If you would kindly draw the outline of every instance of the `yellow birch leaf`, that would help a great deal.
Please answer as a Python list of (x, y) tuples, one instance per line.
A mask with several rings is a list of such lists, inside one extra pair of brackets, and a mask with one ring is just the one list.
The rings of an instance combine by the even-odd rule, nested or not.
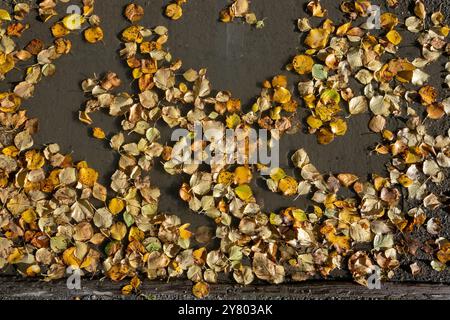
[(238, 197), (242, 200), (244, 201), (248, 201), (252, 198), (253, 194), (251, 189), (249, 185), (247, 184), (242, 184), (235, 188), (235, 192)]
[(318, 143), (324, 145), (331, 143), (334, 139), (334, 134), (329, 130), (325, 128), (321, 128), (317, 135), (317, 137)]
[(136, 276), (135, 276), (131, 279), (130, 284), (134, 289), (138, 289), (139, 288), (141, 284), (141, 280)]
[(239, 185), (248, 183), (250, 182), (252, 178), (252, 174), (251, 170), (248, 167), (242, 166), (238, 167), (237, 167), (234, 172), (234, 183)]
[(27, 223), (29, 224), (34, 222), (36, 220), (37, 216), (37, 215), (33, 208), (28, 208), (28, 209), (24, 211), (21, 215), (22, 219)]
[(112, 198), (114, 199), (111, 199), (108, 205), (108, 208), (110, 212), (114, 215), (119, 214), (125, 207), (125, 203), (122, 199), (116, 198)]
[(104, 130), (98, 127), (94, 127), (92, 133), (93, 133), (93, 137), (98, 138), (96, 139), (101, 139), (101, 140), (106, 138), (106, 135), (104, 131), (102, 131)]
[(347, 131), (347, 124), (343, 119), (339, 118), (331, 122), (330, 125), (331, 130), (335, 135), (340, 136), (344, 136)]
[(66, 29), (70, 30), (71, 31), (78, 30), (82, 27), (81, 26), (85, 21), (84, 17), (82, 15), (78, 14), (72, 14), (65, 16), (62, 21), (62, 23)]
[(121, 290), (121, 291), (123, 295), (130, 295), (133, 291), (134, 289), (132, 285), (130, 284), (123, 286)]
[(31, 170), (36, 170), (44, 166), (45, 162), (45, 159), (42, 154), (38, 151), (34, 150), (31, 150), (26, 152), (25, 157), (27, 164), (27, 168)]
[(90, 43), (96, 43), (102, 40), (103, 40), (104, 36), (103, 30), (98, 26), (94, 26), (89, 28), (84, 31), (84, 36), (87, 42), (88, 41)]
[(68, 35), (70, 32), (62, 23), (58, 22), (51, 27), (52, 34), (55, 38), (59, 38)]
[(402, 38), (400, 34), (395, 30), (392, 30), (387, 33), (386, 37), (389, 41), (390, 42), (395, 45), (399, 45), (402, 41)]
[(175, 3), (174, 3), (167, 5), (165, 12), (166, 16), (173, 20), (177, 20), (181, 18), (182, 14), (183, 14), (181, 6)]
[(3, 148), (2, 151), (3, 154), (10, 157), (16, 157), (19, 153), (19, 149), (18, 149), (14, 146), (10, 146)]
[(81, 168), (79, 171), (79, 182), (89, 187), (93, 187), (98, 178), (98, 174), (94, 169), (90, 168)]
[(7, 21), (11, 21), (11, 17), (8, 11), (4, 10), (5, 9), (0, 9), (0, 20)]
[(301, 75), (308, 74), (312, 72), (312, 69), (314, 65), (314, 61), (310, 56), (306, 55), (298, 55), (294, 57), (292, 64), (296, 72)]
[(113, 224), (110, 230), (111, 238), (113, 238), (115, 240), (121, 241), (126, 235), (127, 231), (127, 227), (126, 226), (123, 222), (120, 221), (114, 224)]
[(280, 168), (273, 168), (270, 173), (270, 178), (276, 182), (277, 182), (286, 177), (286, 174), (284, 170)]
[(142, 242), (140, 241), (144, 240), (145, 236), (144, 232), (137, 227), (136, 226), (132, 226), (134, 227), (131, 227), (129, 232), (128, 239), (130, 242), (135, 241)]
[(329, 36), (330, 33), (327, 30), (318, 28), (317, 29), (313, 29), (309, 31), (308, 35), (305, 40), (305, 44), (311, 48), (314, 49), (319, 49), (323, 48), (327, 45)]
[(298, 183), (293, 177), (289, 177), (289, 176), (280, 180), (278, 187), (281, 192), (286, 196), (291, 196), (296, 194), (297, 192), (297, 187)]
[(66, 265), (74, 267), (79, 268), (81, 261), (77, 258), (76, 258), (74, 254), (76, 249), (76, 247), (70, 247), (63, 252), (63, 260)]
[(192, 235), (192, 233), (188, 230), (186, 229), (191, 225), (187, 223), (188, 224), (185, 224), (180, 227), (179, 228), (179, 234), (182, 239), (187, 240), (185, 239), (190, 239)]
[(219, 174), (217, 182), (220, 184), (228, 185), (232, 183), (230, 182), (233, 182), (234, 178), (234, 174), (228, 171), (224, 170), (222, 170)]
[(409, 178), (406, 174), (402, 174), (397, 180), (400, 184), (406, 188), (410, 187), (413, 184), (413, 180)]
[(278, 87), (277, 89), (276, 87), (274, 94), (273, 99), (275, 102), (283, 104), (289, 102), (291, 99), (291, 95), (290, 91), (283, 87)]
[(307, 123), (311, 128), (315, 129), (319, 129), (323, 124), (322, 120), (319, 119), (312, 115), (311, 115), (306, 119)]
[(193, 287), (192, 291), (195, 297), (199, 298), (200, 299), (204, 298), (209, 295), (209, 285), (205, 282), (197, 282)]
[(198, 264), (204, 265), (206, 261), (206, 248), (204, 247), (202, 247), (198, 249), (193, 251), (193, 256), (195, 260)]

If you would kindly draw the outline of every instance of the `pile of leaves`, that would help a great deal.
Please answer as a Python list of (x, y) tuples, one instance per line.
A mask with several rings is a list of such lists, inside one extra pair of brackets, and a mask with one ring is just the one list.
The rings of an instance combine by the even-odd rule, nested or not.
[(250, 0), (232, 0), (234, 2), (220, 12), (220, 21), (225, 23), (229, 23), (237, 19), (242, 19), (246, 23), (254, 26), (258, 29), (264, 28), (264, 20), (258, 20), (258, 19), (255, 13), (251, 11), (250, 4)]
[[(196, 297), (207, 297), (210, 284), (217, 283), (221, 273), (232, 275), (237, 283), (247, 285), (259, 279), (275, 284), (328, 276), (337, 269), (348, 270), (356, 282), (366, 286), (377, 268), (383, 280), (391, 279), (399, 267), (401, 255), (415, 255), (418, 248), (432, 253), (431, 267), (439, 272), (446, 269), (450, 253), (450, 242), (443, 237), (443, 223), (431, 212), (448, 207), (448, 197), (438, 190), (446, 179), (450, 165), (450, 131), (433, 135), (428, 133), (428, 123), (447, 117), (450, 112), (450, 97), (440, 97), (438, 89), (428, 84), (429, 75), (422, 69), (450, 52), (447, 40), (449, 29), (441, 12), (428, 14), (421, 0), (415, 3), (415, 15), (407, 18), (404, 24), (409, 32), (416, 34), (422, 55), (411, 61), (397, 55), (402, 39), (398, 17), (391, 13), (381, 14), (381, 35), (373, 36), (364, 24), (356, 27), (356, 18), (368, 16), (369, 1), (344, 1), (340, 8), (350, 21), (336, 26), (319, 1), (311, 1), (305, 8), (315, 18), (300, 18), (298, 29), (306, 33), (305, 44), (308, 49), (295, 55), (286, 69), (300, 76), (298, 87), (301, 102), (290, 92), (286, 75), (278, 75), (263, 82), (261, 93), (248, 111), (231, 92), (213, 90), (205, 70), (183, 69), (182, 60), (174, 59), (166, 47), (170, 34), (165, 26), (149, 28), (140, 24), (145, 8), (133, 3), (125, 7), (124, 14), (131, 24), (121, 34), (120, 56), (129, 68), (129, 75), (137, 84), (132, 93), (118, 91), (122, 81), (114, 72), (84, 80), (81, 88), (88, 98), (79, 115), (80, 121), (91, 127), (93, 138), (109, 141), (112, 150), (120, 156), (109, 187), (98, 183), (98, 172), (83, 161), (75, 162), (70, 154), (63, 154), (57, 144), (50, 144), (41, 150), (33, 148), (33, 135), (37, 130), (37, 119), (29, 119), (20, 104), (31, 97), (39, 80), (56, 72), (54, 61), (71, 51), (70, 32), (89, 24), (83, 33), (86, 42), (95, 43), (103, 39), (100, 18), (94, 14), (94, 2), (84, 0), (82, 15), (72, 14), (53, 24), (51, 31), (56, 41), (49, 47), (36, 38), (22, 50), (17, 48), (13, 39), (28, 28), (20, 22), (29, 11), (26, 4), (15, 4), (13, 15), (1, 9), (0, 20), (8, 25), (0, 30), (0, 72), (3, 79), (18, 62), (36, 61), (27, 68), (25, 79), (8, 92), (0, 93), (0, 203), (0, 268), (14, 267), (21, 275), (49, 280), (63, 278), (69, 266), (91, 275), (103, 275), (114, 281), (132, 279), (122, 290), (124, 294), (138, 293), (142, 276), (152, 279), (187, 278), (194, 282), (193, 293)], [(316, 135), (319, 144), (328, 144), (347, 132), (347, 118), (370, 113), (369, 129), (380, 136), (381, 143), (373, 147), (373, 153), (391, 156), (386, 177), (373, 174), (367, 179), (348, 172), (325, 174), (318, 171), (303, 148), (297, 149), (290, 159), (299, 174), (288, 176), (286, 168), (274, 168), (265, 180), (268, 189), (285, 197), (309, 197), (310, 208), (287, 207), (277, 212), (267, 212), (259, 205), (252, 189), (252, 180), (261, 179), (264, 166), (249, 163), (250, 128), (267, 128), (273, 141), (287, 134), (297, 134), (301, 128), (300, 108), (310, 112), (306, 118), (307, 132)], [(217, 228), (200, 227), (193, 231), (177, 215), (159, 211), (159, 202), (164, 196), (149, 175), (156, 162), (162, 162), (167, 175), (182, 175), (185, 179), (179, 190), (179, 197), (191, 211), (212, 218)], [(193, 142), (197, 122), (206, 130), (238, 129), (242, 132), (233, 148), (227, 149), (218, 141)], [(109, 135), (90, 116), (101, 110), (121, 119), (121, 131)], [(225, 22), (241, 17), (252, 20), (247, 1), (237, 0), (220, 15)], [(189, 134), (176, 143), (163, 142), (157, 125), (187, 129)], [(400, 241), (398, 234), (407, 235), (422, 227), (434, 239), (420, 247), (417, 243)], [(208, 159), (207, 150), (218, 157), (206, 166), (184, 161), (182, 150), (185, 145), (196, 151), (200, 161)], [(43, 21), (50, 21), (56, 14), (56, 1), (40, 1), (39, 13)], [(181, 17), (183, 0), (168, 4), (165, 14), (174, 20)], [(247, 146), (236, 165), (224, 160), (236, 157), (237, 141)], [(389, 119), (406, 119), (404, 126), (389, 131)], [(409, 264), (413, 275), (421, 274), (421, 266), (416, 262)], [(349, 85), (353, 77), (361, 84), (360, 93)], [(212, 249), (212, 239), (217, 239), (220, 245)], [(432, 23), (425, 29), (427, 15)], [(325, 19), (313, 28), (316, 19)]]

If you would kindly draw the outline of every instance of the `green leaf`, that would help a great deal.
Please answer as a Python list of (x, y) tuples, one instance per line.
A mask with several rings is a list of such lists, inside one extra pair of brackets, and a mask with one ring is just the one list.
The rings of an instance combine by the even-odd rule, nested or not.
[(235, 192), (236, 194), (241, 200), (246, 201), (250, 200), (250, 199), (253, 195), (252, 191), (249, 185), (247, 184), (242, 184), (235, 188)]
[(238, 261), (242, 260), (243, 255), (242, 254), (242, 248), (238, 246), (232, 246), (229, 253), (229, 259), (234, 261)]
[(317, 64), (315, 64), (312, 69), (312, 74), (315, 79), (320, 80), (324, 80), (328, 78), (328, 73), (323, 65)]
[(123, 215), (123, 218), (127, 226), (128, 227), (129, 227), (134, 224), (135, 221), (133, 216), (127, 212), (126, 211)]

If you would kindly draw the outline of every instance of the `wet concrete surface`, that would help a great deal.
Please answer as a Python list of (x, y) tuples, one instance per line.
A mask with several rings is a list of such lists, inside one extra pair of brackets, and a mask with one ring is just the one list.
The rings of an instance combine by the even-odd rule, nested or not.
[[(167, 46), (174, 57), (183, 60), (183, 70), (206, 68), (214, 90), (229, 90), (248, 107), (259, 93), (262, 81), (282, 73), (289, 77), (291, 88), (295, 87), (300, 78), (284, 70), (287, 62), (304, 48), (301, 33), (297, 31), (296, 22), (298, 18), (308, 16), (304, 10), (307, 1), (291, 0), (253, 0), (253, 8), (258, 18), (265, 18), (265, 28), (258, 30), (240, 22), (225, 24), (218, 22), (218, 13), (227, 5), (227, 1), (196, 0), (185, 3), (183, 17), (178, 21), (171, 21), (163, 16), (162, 11), (166, 1), (158, 0), (139, 0), (135, 2), (144, 6), (145, 16), (141, 24), (150, 27), (161, 25), (167, 26), (169, 30), (169, 41)], [(39, 144), (57, 142), (65, 152), (73, 152), (74, 159), (88, 161), (90, 165), (101, 173), (102, 182), (107, 184), (118, 160), (117, 155), (102, 141), (90, 138), (90, 130), (78, 120), (78, 113), (86, 99), (79, 86), (83, 79), (110, 71), (117, 72), (123, 83), (119, 90), (132, 92), (131, 76), (119, 57), (120, 42), (117, 35), (130, 24), (122, 16), (123, 9), (129, 0), (97, 0), (95, 12), (101, 17), (105, 36), (103, 43), (92, 45), (83, 42), (81, 34), (70, 35), (74, 48), (71, 54), (56, 61), (57, 70), (56, 75), (40, 82), (33, 98), (25, 103), (30, 115), (40, 120), (40, 129), (36, 139)], [(369, 114), (349, 118), (349, 132), (328, 146), (317, 145), (315, 136), (306, 134), (302, 129), (296, 134), (283, 137), (281, 144), (280, 165), (290, 174), (295, 174), (289, 162), (289, 155), (295, 150), (305, 147), (312, 161), (322, 173), (350, 172), (366, 178), (370, 173), (385, 174), (385, 164), (389, 158), (369, 154), (369, 150), (379, 141), (378, 136), (370, 133), (367, 127)], [(209, 219), (189, 211), (188, 206), (178, 198), (178, 189), (182, 181), (188, 181), (188, 176), (168, 176), (158, 164), (151, 174), (153, 182), (161, 188), (162, 193), (160, 210), (177, 214), (184, 220), (196, 225), (213, 224)], [(254, 181), (256, 197), (267, 213), (289, 206), (305, 206), (309, 203), (303, 197), (296, 200), (268, 192), (262, 180)], [(396, 280), (443, 282), (450, 282), (449, 272), (437, 273), (428, 267), (429, 261), (419, 262), (425, 271), (419, 278), (411, 278), (407, 259), (404, 264), (396, 276)], [(49, 43), (51, 39), (48, 25), (29, 19), (32, 28), (24, 34), (23, 43), (37, 37)], [(94, 121), (110, 135), (117, 133), (121, 122), (104, 114), (95, 114)], [(432, 77), (431, 84), (443, 89), (442, 71), (447, 58), (443, 57), (426, 71), (440, 76)], [(338, 9), (340, 1), (321, 1), (329, 12), (329, 17), (337, 23), (345, 21)], [(413, 36), (408, 36), (400, 54), (408, 57), (416, 57), (419, 53), (419, 48), (415, 46)], [(430, 11), (440, 8), (450, 17), (450, 0), (437, 1), (424, 1)], [(408, 9), (410, 1), (401, 1), (400, 6), (396, 10), (383, 8), (404, 17), (409, 16)], [(443, 121), (431, 125), (438, 131), (448, 129), (449, 124)], [(442, 217), (448, 229), (448, 213), (444, 212), (431, 213)], [(18, 72), (7, 79), (12, 83), (21, 79), (22, 73)], [(162, 128), (164, 137), (170, 136), (170, 130)], [(313, 24), (319, 24), (321, 20), (313, 17)], [(339, 273), (337, 278), (347, 277), (347, 273)], [(427, 235), (417, 234), (420, 242)], [(4, 89), (9, 84), (1, 83), (0, 88)], [(399, 124), (395, 121), (390, 124), (394, 127)], [(449, 93), (442, 89), (442, 95)], [(385, 1), (373, 1), (381, 4)], [(64, 12), (64, 5), (59, 11)]]

